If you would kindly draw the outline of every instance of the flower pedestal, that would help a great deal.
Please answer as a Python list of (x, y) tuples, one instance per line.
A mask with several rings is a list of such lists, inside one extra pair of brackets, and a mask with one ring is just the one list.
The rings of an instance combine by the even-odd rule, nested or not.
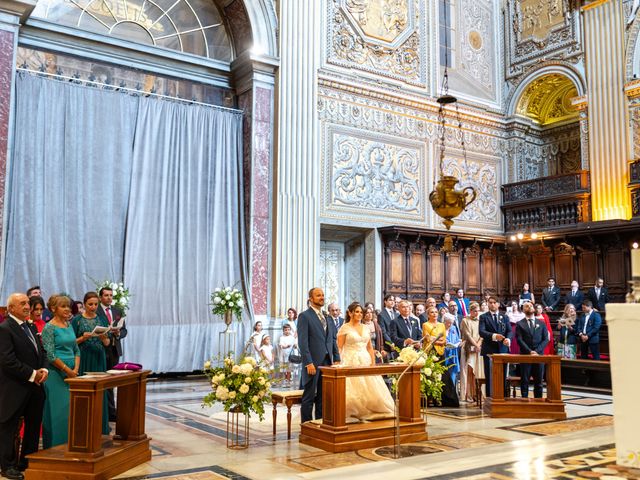
[(227, 434), (227, 448), (232, 449), (246, 449), (249, 445), (249, 416), (243, 413), (239, 407), (233, 407), (227, 414), (227, 420), (226, 424)]
[(224, 321), (226, 326), (225, 330), (219, 333), (218, 349), (220, 358), (223, 359), (232, 355), (235, 349), (236, 339), (236, 332), (230, 329), (233, 321), (233, 313), (230, 309), (224, 312)]

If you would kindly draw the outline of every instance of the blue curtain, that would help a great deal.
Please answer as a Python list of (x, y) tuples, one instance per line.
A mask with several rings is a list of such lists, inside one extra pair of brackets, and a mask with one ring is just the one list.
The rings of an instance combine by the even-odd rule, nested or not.
[[(200, 368), (207, 357), (218, 352), (218, 333), (224, 325), (209, 312), (209, 293), (220, 285), (235, 285), (246, 291), (242, 196), (242, 115), (238, 112), (128, 95), (20, 73), (16, 80), (15, 152), (8, 168), (5, 217), (2, 296), (39, 284), (47, 295), (63, 291), (77, 298), (95, 287), (92, 280), (124, 280), (133, 295), (127, 318), (129, 334), (125, 341), (125, 357), (155, 371), (189, 371)], [(239, 338), (244, 338), (248, 325), (240, 327)]]

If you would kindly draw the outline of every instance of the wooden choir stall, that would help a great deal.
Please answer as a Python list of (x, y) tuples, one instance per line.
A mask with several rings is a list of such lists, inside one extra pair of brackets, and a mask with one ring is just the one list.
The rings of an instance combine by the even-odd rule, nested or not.
[[(25, 479), (30, 480), (77, 480), (84, 479), (99, 480), (111, 478), (151, 459), (150, 440), (145, 433), (145, 410), (147, 377), (151, 371), (144, 371), (80, 377), (65, 380), (70, 387), (69, 437), (67, 445), (61, 445), (29, 455), (29, 467), (25, 472)], [(104, 390), (117, 387), (117, 416), (114, 436), (105, 436), (101, 434)]]
[[(367, 421), (359, 423), (347, 423), (346, 414), (346, 379), (350, 377), (374, 375), (386, 375), (401, 374), (407, 367), (403, 364), (387, 364), (369, 367), (353, 367), (331, 366), (321, 367), (323, 386), (322, 404), (323, 408), (323, 417), (321, 422), (311, 421), (301, 424), (300, 442), (334, 453), (382, 446), (393, 445), (395, 440), (395, 422), (393, 418)], [(402, 378), (398, 384), (400, 439), (402, 443), (421, 441), (427, 439), (426, 424), (420, 413), (420, 367), (414, 365)]]
[[(486, 399), (483, 406), (484, 412), (492, 417), (505, 418), (565, 419), (566, 415), (564, 402), (561, 397), (561, 376), (560, 371), (561, 357), (557, 355), (529, 355), (496, 354), (490, 355), (491, 361), (491, 392), (492, 396)], [(546, 387), (547, 393), (546, 398), (510, 398), (508, 389), (505, 396), (505, 372), (509, 364), (533, 364), (540, 363), (545, 364)]]

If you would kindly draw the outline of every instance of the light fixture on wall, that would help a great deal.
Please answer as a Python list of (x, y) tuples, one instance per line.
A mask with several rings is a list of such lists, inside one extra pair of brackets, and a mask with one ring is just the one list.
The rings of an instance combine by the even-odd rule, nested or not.
[(539, 234), (535, 232), (527, 233), (529, 234), (522, 232), (518, 232), (515, 234), (510, 235), (509, 240), (512, 242), (520, 241), (535, 240), (539, 238)]
[[(448, 231), (454, 223), (453, 219), (460, 215), (467, 206), (475, 200), (477, 194), (474, 188), (469, 186), (461, 190), (456, 190), (455, 186), (460, 180), (453, 175), (444, 175), (444, 164), (446, 144), (445, 138), (446, 128), (446, 105), (455, 104), (458, 128), (465, 167), (468, 173), (464, 135), (456, 96), (449, 95), (448, 76), (448, 35), (445, 30), (444, 34), (445, 46), (445, 58), (441, 94), (437, 99), (439, 106), (438, 116), (439, 128), (439, 178), (437, 183), (434, 182), (434, 188), (429, 197), (430, 202), (436, 214), (443, 218), (443, 223)], [(444, 239), (442, 250), (447, 253), (453, 251), (453, 237), (448, 233)], [(444, 16), (444, 24), (446, 29), (448, 24), (447, 11), (447, 6), (443, 4)]]

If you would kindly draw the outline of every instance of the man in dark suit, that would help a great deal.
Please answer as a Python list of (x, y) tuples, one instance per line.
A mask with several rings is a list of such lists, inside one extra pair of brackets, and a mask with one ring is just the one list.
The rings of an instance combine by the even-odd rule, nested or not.
[(589, 300), (584, 300), (582, 306), (583, 315), (577, 320), (573, 331), (577, 338), (580, 351), (580, 357), (587, 360), (589, 349), (594, 360), (600, 360), (599, 345), (599, 333), (602, 323), (602, 319), (599, 313), (593, 309), (593, 303)]
[(548, 288), (543, 289), (542, 296), (542, 305), (546, 311), (551, 311), (555, 310), (560, 301), (560, 291), (559, 287), (555, 286), (555, 279), (552, 277), (548, 277)]
[[(9, 317), (0, 326), (0, 464), (2, 476), (14, 480), (22, 480), (23, 474), (19, 471), (27, 468), (26, 456), (37, 451), (41, 427), (45, 395), (42, 385), (49, 375), (46, 367), (46, 355), (35, 329), (29, 326), (28, 319), (30, 311), (28, 296), (20, 293), (10, 295), (7, 304)], [(16, 458), (15, 441), (20, 417), (24, 417), (24, 435), (19, 459)]]
[(399, 314), (392, 323), (390, 332), (391, 340), (397, 347), (401, 349), (407, 346), (412, 345), (418, 348), (420, 347), (419, 341), (422, 337), (420, 328), (418, 324), (419, 321), (411, 317), (411, 303), (407, 300), (402, 300), (399, 305)]
[[(545, 348), (549, 341), (549, 335), (544, 321), (535, 318), (535, 307), (529, 302), (523, 303), (523, 310), (525, 317), (516, 324), (516, 336), (521, 354), (538, 355), (543, 355)], [(521, 374), (521, 394), (523, 398), (528, 398), (529, 384), (529, 378), (533, 375), (534, 385), (534, 398), (542, 398), (542, 394), (543, 364), (520, 364)]]
[(426, 322), (427, 321), (426, 314), (426, 309), (424, 304), (417, 304), (415, 308), (415, 314), (417, 317), (419, 321), (419, 326), (422, 327), (422, 324)]
[(565, 304), (574, 304), (576, 311), (580, 311), (584, 297), (583, 293), (579, 289), (579, 283), (575, 280), (571, 282), (571, 290), (567, 294), (565, 298)]
[(604, 281), (602, 278), (598, 278), (595, 283), (594, 287), (590, 288), (587, 293), (587, 298), (592, 302), (593, 308), (599, 311), (604, 311), (606, 307), (606, 303), (610, 302), (609, 301), (608, 290), (604, 285)]
[(340, 315), (340, 309), (337, 303), (331, 303), (328, 307), (329, 316), (330, 316), (337, 330), (344, 324), (344, 319)]
[(313, 420), (312, 416), (315, 404), (315, 419), (322, 419), (322, 377), (319, 367), (331, 365), (340, 361), (336, 339), (337, 332), (334, 322), (326, 318), (322, 311), (324, 304), (324, 293), (322, 289), (316, 287), (309, 290), (309, 308), (300, 314), (298, 318), (298, 345), (303, 361), (302, 379), (303, 391), (301, 402), (301, 423)]
[(391, 293), (384, 296), (384, 305), (380, 312), (378, 319), (383, 334), (384, 344), (384, 348), (390, 355), (386, 358), (390, 358), (394, 357), (391, 347), (387, 344), (392, 342), (390, 334), (391, 330), (391, 326), (397, 314), (395, 310), (395, 297)]
[[(107, 370), (118, 364), (122, 353), (122, 346), (121, 341), (127, 334), (126, 326), (123, 317), (123, 313), (119, 308), (112, 305), (113, 301), (113, 289), (104, 287), (99, 290), (100, 303), (97, 311), (97, 315), (105, 320), (111, 326), (117, 326), (121, 327), (119, 331), (113, 331), (110, 344), (105, 347)], [(108, 389), (107, 393), (109, 417), (109, 421), (116, 421), (116, 407), (113, 389)]]
[[(481, 354), (483, 359), (486, 382), (487, 396), (491, 396), (491, 380), (492, 374), (489, 354), (509, 353), (511, 328), (509, 319), (499, 312), (499, 302), (496, 297), (490, 296), (488, 300), (489, 311), (481, 315), (479, 319), (479, 333), (483, 340), (481, 348)], [(506, 370), (504, 373), (506, 382)], [(505, 389), (506, 394), (509, 389)]]

